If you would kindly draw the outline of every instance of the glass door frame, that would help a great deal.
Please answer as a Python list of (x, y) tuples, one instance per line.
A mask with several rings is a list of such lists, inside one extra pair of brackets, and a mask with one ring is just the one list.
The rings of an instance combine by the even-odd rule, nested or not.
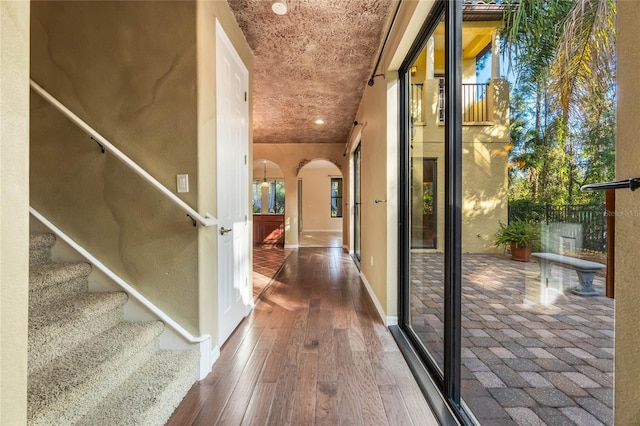
[(361, 222), (361, 165), (362, 161), (361, 154), (361, 143), (359, 143), (353, 152), (354, 175), (353, 184), (353, 192), (354, 196), (353, 200), (354, 204), (354, 210), (353, 219), (354, 223), (353, 227), (354, 233), (354, 246), (353, 257), (358, 269), (360, 269), (361, 259), (361, 239), (362, 235)]
[[(474, 424), (472, 417), (465, 411), (460, 398), (461, 368), (461, 239), (462, 219), (461, 215), (462, 197), (462, 39), (462, 0), (437, 0), (399, 70), (400, 88), (399, 116), (400, 120), (400, 133), (398, 259), (398, 304), (399, 324), (390, 328), (409, 364), (422, 390), (442, 424)], [(409, 101), (410, 69), (436, 27), (443, 18), (445, 26), (445, 96), (449, 101), (445, 103), (444, 181), (444, 249), (444, 369), (442, 374), (432, 362), (410, 326), (409, 257), (411, 248), (410, 225), (410, 122)]]

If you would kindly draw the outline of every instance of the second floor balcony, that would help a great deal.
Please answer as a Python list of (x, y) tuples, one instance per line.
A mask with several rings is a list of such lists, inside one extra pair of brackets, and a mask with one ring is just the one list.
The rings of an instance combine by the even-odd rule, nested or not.
[[(462, 83), (462, 119), (464, 125), (483, 125), (488, 126), (493, 125), (496, 117), (503, 117), (504, 113), (508, 113), (508, 94), (506, 100), (495, 99), (499, 93), (493, 89), (497, 82), (503, 83), (504, 80), (499, 79), (486, 83)], [(444, 123), (445, 94), (444, 79), (433, 79), (423, 83), (412, 83), (410, 95), (410, 109), (413, 125), (424, 125), (433, 122), (440, 124)]]

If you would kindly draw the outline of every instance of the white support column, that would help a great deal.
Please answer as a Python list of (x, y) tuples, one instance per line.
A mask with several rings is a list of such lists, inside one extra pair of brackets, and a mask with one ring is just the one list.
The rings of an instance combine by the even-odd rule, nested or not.
[(434, 41), (433, 37), (430, 37), (427, 43), (426, 50), (426, 74), (425, 79), (434, 79)]
[(492, 66), (491, 79), (497, 79), (501, 78), (500, 49), (500, 36), (499, 31), (495, 30), (492, 35)]

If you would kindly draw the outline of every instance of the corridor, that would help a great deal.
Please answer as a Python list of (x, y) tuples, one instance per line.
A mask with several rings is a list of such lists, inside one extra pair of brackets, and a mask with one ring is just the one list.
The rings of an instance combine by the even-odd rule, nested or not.
[(220, 357), (209, 375), (191, 389), (168, 423), (175, 426), (224, 424), (235, 425), (314, 425), (360, 424), (365, 425), (438, 425), (391, 335), (380, 320), (350, 257), (339, 248), (300, 248), (291, 253), (271, 284), (262, 293), (252, 314), (241, 323), (222, 348)]

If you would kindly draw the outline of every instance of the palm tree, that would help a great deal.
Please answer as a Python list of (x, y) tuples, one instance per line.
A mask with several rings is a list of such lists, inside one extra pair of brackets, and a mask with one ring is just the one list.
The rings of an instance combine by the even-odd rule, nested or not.
[(610, 119), (611, 115), (593, 114), (599, 109), (593, 105), (609, 106), (614, 105), (611, 99), (615, 97), (615, 0), (505, 0), (514, 6), (506, 9), (504, 43), (515, 63), (516, 85), (523, 94), (534, 100), (533, 125), (529, 132), (533, 132), (542, 158), (535, 164), (526, 164), (527, 169), (537, 168), (536, 177), (540, 175), (541, 182), (531, 182), (536, 187), (540, 186), (539, 194), (550, 194), (554, 192), (543, 179), (548, 175), (553, 158), (545, 158), (545, 152), (564, 152), (563, 167), (557, 170), (557, 175), (562, 177), (561, 187), (566, 188), (566, 201), (571, 202), (575, 195), (574, 187), (579, 184), (589, 166), (583, 164), (582, 151), (590, 152), (585, 147), (592, 143), (582, 128), (596, 128), (601, 120)]
[(616, 9), (615, 0), (575, 0), (574, 4), (563, 23), (561, 36), (559, 40), (551, 70), (552, 82), (551, 87), (558, 95), (558, 101), (565, 116), (569, 115), (572, 108), (579, 108), (578, 114), (584, 110), (578, 106), (585, 97), (598, 99), (612, 90), (615, 62), (615, 44), (616, 30), (615, 25)]

